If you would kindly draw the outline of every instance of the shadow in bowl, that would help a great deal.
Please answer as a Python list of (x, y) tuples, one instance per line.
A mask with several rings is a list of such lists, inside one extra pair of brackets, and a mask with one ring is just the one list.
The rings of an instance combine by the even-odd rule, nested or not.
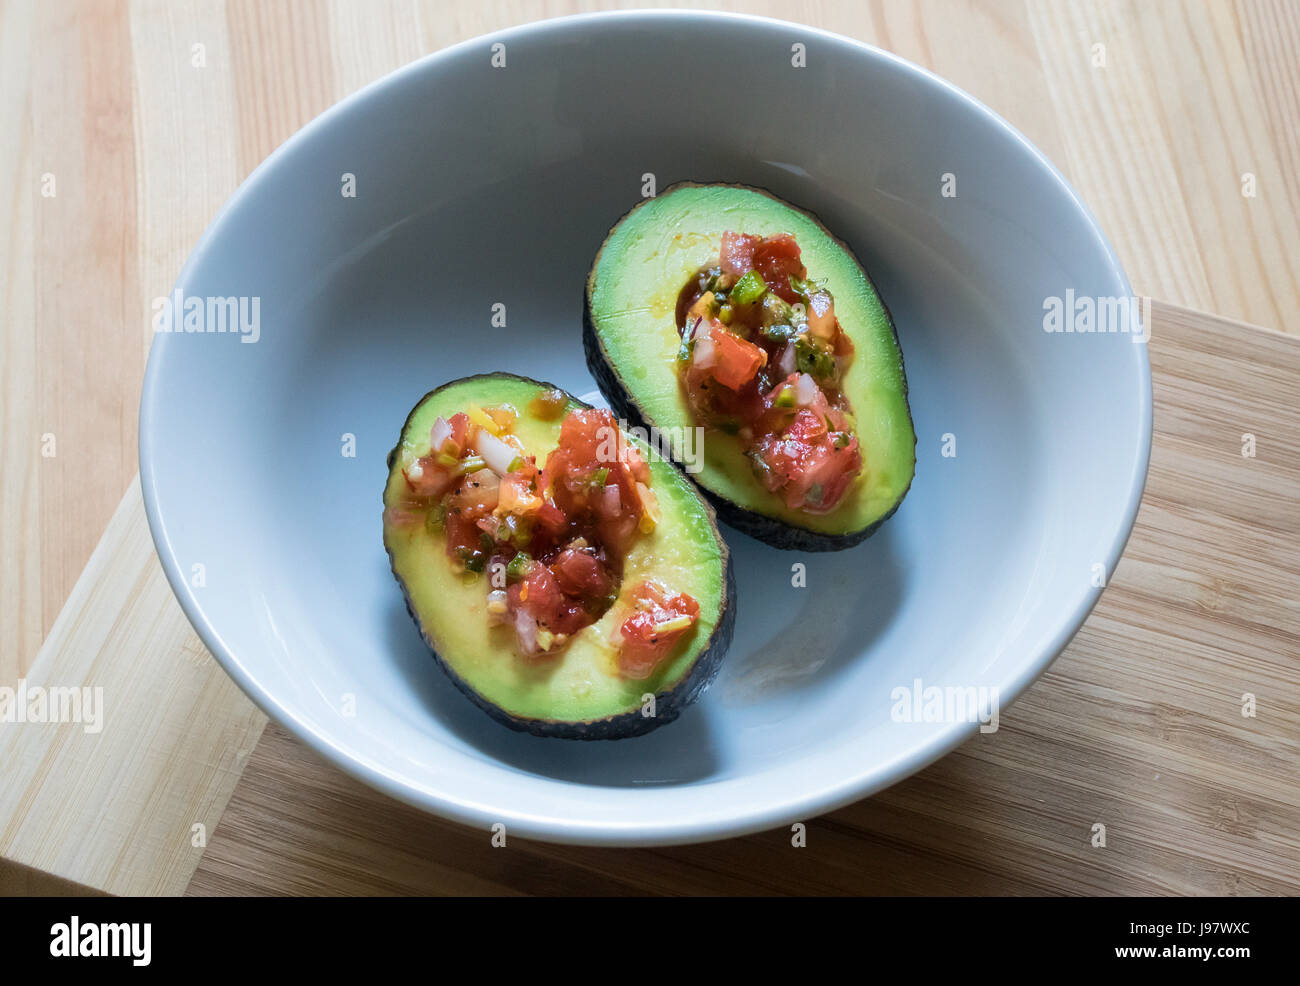
[(842, 552), (815, 554), (777, 551), (726, 527), (726, 537), (734, 555), (740, 600), (766, 600), (767, 605), (741, 605), (736, 635), (712, 697), (730, 706), (749, 706), (780, 699), (801, 688), (820, 687), (870, 650), (891, 625), (905, 591), (905, 573), (899, 563), (894, 531), (887, 524), (863, 544)]

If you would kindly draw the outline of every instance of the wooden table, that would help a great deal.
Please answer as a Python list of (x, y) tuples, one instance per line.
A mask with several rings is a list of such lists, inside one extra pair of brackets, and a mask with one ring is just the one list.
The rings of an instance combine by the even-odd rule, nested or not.
[[(725, 5), (823, 27), (885, 47), (936, 71), (1006, 115), (1066, 173), (1101, 220), (1139, 292), (1159, 299), (1151, 348), (1157, 408), (1151, 477), (1135, 536), (1098, 609), (1063, 657), (1004, 717), (1002, 727), (877, 797), (809, 823), (808, 849), (791, 849), (788, 831), (674, 850), (613, 851), (521, 844), (494, 851), (483, 833), (445, 824), (388, 801), (322, 763), (250, 705), (203, 650), (160, 577), (138, 501), (135, 425), (153, 298), (167, 293), (187, 253), (238, 182), (285, 138), (328, 105), (399, 65), (461, 39), (577, 8), (567, 3), (92, 3), (10, 0), (0, 14), (0, 280), (0, 681), (120, 682), (141, 727), (90, 738), (61, 726), (46, 734), (0, 727), (0, 892), (96, 891), (174, 893), (776, 893), (1300, 893), (1300, 350), (1300, 326), (1300, 5), (1291, 0), (1229, 3), (903, 2)], [(1256, 457), (1241, 456), (1242, 433), (1256, 435)], [(1256, 695), (1256, 717), (1241, 716), (1242, 693)], [(1107, 826), (1107, 846), (1092, 846), (1094, 824)]]

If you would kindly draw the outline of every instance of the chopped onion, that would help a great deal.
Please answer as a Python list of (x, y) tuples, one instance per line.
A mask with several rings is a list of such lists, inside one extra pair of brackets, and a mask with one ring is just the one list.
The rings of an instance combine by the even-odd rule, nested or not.
[(782, 376), (786, 377), (795, 372), (796, 366), (796, 356), (795, 347), (793, 342), (788, 342), (782, 351), (777, 367)]
[(510, 471), (510, 465), (519, 454), (503, 441), (484, 429), (479, 429), (475, 439), (477, 450), (492, 471), (501, 476), (507, 475)]
[(524, 654), (533, 654), (537, 652), (537, 621), (528, 613), (521, 609), (516, 611), (515, 618), (515, 628), (521, 648)]
[(716, 361), (716, 349), (709, 333), (695, 336), (693, 361), (695, 366), (700, 369), (706, 369), (712, 366)]
[(452, 429), (448, 421), (440, 416), (436, 420), (431, 429), (430, 435), (432, 452), (436, 454), (442, 450), (442, 446), (452, 434)]
[(507, 620), (507, 592), (499, 589), (488, 592), (487, 605), (488, 622), (489, 626), (504, 624)]
[(812, 404), (818, 392), (818, 386), (809, 374), (803, 373), (798, 376), (796, 383), (796, 403), (800, 406), (806, 407)]

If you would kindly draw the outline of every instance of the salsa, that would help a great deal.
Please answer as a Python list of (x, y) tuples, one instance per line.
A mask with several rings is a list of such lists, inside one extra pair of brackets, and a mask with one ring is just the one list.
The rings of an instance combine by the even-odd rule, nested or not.
[(724, 233), (717, 263), (700, 268), (680, 291), (675, 318), (682, 340), (678, 355), (679, 381), (698, 423), (738, 436), (758, 479), (790, 508), (817, 514), (833, 511), (862, 470), (863, 462), (851, 407), (841, 384), (853, 360), (854, 347), (835, 316), (833, 297), (824, 286), (810, 279), (794, 236), (784, 233), (762, 237), (729, 231)]
[[(402, 468), (409, 496), (399, 511), (409, 519), (421, 508), (428, 533), (444, 535), (449, 564), (471, 580), (486, 572), (488, 622), (513, 628), (519, 652), (530, 659), (559, 652), (578, 631), (598, 621), (618, 598), (626, 555), (639, 536), (652, 532), (661, 518), (648, 463), (623, 434), (609, 410), (585, 409), (570, 411), (561, 422), (559, 440), (541, 468), (513, 431), (519, 413), (511, 406), (480, 408), (471, 404), (465, 411), (437, 420), (430, 431), (430, 451)], [(632, 613), (613, 634), (620, 672), (630, 678), (647, 678), (698, 620), (700, 609), (694, 598), (647, 580), (632, 594)], [(561, 392), (543, 392), (525, 411), (542, 420), (559, 418), (568, 402)]]

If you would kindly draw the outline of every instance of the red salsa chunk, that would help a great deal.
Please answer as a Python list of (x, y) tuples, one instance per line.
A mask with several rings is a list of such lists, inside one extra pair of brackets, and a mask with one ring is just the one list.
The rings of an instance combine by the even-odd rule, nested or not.
[(620, 670), (626, 677), (639, 680), (648, 677), (663, 658), (698, 620), (700, 609), (698, 602), (689, 595), (673, 592), (654, 580), (646, 580), (639, 585), (633, 595), (634, 612), (622, 624), (617, 632)]
[(862, 470), (863, 462), (851, 407), (841, 385), (855, 352), (834, 313), (834, 300), (827, 289), (809, 278), (794, 236), (784, 233), (763, 237), (729, 231), (723, 234), (718, 263), (699, 269), (679, 292), (675, 318), (683, 340), (678, 354), (679, 380), (698, 423), (738, 436), (761, 482), (790, 508), (817, 514), (833, 511)]
[[(577, 632), (599, 620), (618, 598), (626, 555), (639, 536), (652, 532), (660, 517), (648, 463), (624, 435), (608, 410), (573, 410), (561, 421), (559, 441), (541, 468), (512, 432), (518, 412), (509, 405), (484, 409), (474, 406), (447, 419), (438, 418), (431, 430), (429, 454), (412, 459), (403, 470), (409, 492), (397, 519), (414, 517), (421, 508), (429, 534), (444, 534), (450, 564), (470, 578), (486, 573), (488, 622), (513, 628), (519, 652), (531, 659), (559, 652)], [(699, 605), (692, 597), (660, 587), (647, 596), (643, 585), (634, 597), (636, 613), (617, 637), (619, 672), (634, 678), (647, 678), (698, 620)], [(542, 420), (558, 418), (567, 399), (547, 392), (526, 410)]]

